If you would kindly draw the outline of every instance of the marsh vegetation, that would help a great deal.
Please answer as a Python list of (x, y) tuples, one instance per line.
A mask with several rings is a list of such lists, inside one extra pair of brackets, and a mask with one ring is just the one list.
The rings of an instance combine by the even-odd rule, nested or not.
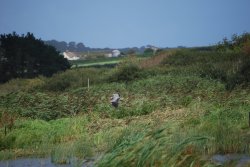
[[(14, 79), (0, 85), (0, 114), (1, 118), (0, 139), (0, 159), (6, 159), (27, 156), (45, 157), (50, 155), (55, 163), (67, 163), (71, 157), (85, 158), (97, 155), (102, 155), (100, 160), (95, 165), (100, 166), (217, 166), (208, 159), (213, 155), (233, 153), (250, 154), (250, 131), (248, 123), (248, 114), (250, 110), (250, 67), (249, 34), (244, 34), (229, 41), (225, 41), (216, 46), (198, 48), (176, 49), (161, 52), (151, 57), (141, 60), (134, 56), (130, 56), (123, 60), (114, 68), (76, 68), (55, 74), (49, 78), (41, 76), (31, 79)], [(123, 99), (118, 109), (113, 108), (108, 101), (114, 91), (119, 91)], [(87, 83), (88, 78), (91, 82), (88, 90)]]

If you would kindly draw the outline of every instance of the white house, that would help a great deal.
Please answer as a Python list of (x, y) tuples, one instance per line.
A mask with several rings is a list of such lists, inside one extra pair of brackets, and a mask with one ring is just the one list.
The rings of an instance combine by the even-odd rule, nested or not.
[(151, 45), (147, 45), (146, 49), (147, 48), (148, 48), (152, 49), (155, 54), (158, 49), (159, 51), (159, 48)]
[(63, 52), (64, 59), (65, 58), (69, 60), (76, 60), (80, 59), (77, 55), (72, 52)]
[(112, 57), (117, 57), (122, 53), (118, 50), (113, 50), (112, 53)]

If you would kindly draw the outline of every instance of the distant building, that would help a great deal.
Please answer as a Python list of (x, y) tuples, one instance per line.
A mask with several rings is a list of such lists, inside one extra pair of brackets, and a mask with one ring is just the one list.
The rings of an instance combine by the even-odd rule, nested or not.
[(112, 57), (112, 53), (107, 53), (103, 55), (106, 57)]
[(147, 48), (148, 48), (152, 49), (154, 54), (155, 54), (158, 49), (159, 51), (159, 48), (151, 45), (147, 45), (146, 49)]
[(121, 52), (118, 50), (113, 50), (112, 53), (112, 57), (116, 57), (120, 56)]
[(76, 60), (80, 59), (77, 55), (72, 52), (63, 52), (64, 59), (65, 58), (69, 60)]

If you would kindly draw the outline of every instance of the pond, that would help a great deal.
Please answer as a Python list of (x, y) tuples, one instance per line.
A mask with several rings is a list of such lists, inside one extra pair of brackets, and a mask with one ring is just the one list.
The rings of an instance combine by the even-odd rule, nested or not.
[(95, 158), (87, 159), (81, 161), (75, 158), (72, 158), (68, 164), (56, 164), (51, 161), (51, 158), (18, 158), (20, 159), (8, 160), (0, 161), (0, 167), (93, 167), (96, 159)]
[(222, 166), (220, 165), (224, 165), (234, 163), (236, 167), (241, 167), (250, 166), (250, 156), (245, 154), (224, 154), (226, 155), (220, 154), (216, 154), (211, 157), (211, 161), (216, 164)]

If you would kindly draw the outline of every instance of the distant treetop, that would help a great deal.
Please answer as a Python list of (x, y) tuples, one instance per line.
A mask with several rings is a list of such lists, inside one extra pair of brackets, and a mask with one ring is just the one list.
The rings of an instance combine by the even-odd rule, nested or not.
[(0, 82), (5, 82), (13, 78), (30, 78), (35, 77), (39, 75), (50, 76), (55, 73), (59, 71), (63, 71), (71, 67), (69, 63), (65, 57), (64, 59), (54, 47), (47, 45), (41, 40), (35, 38), (33, 34), (28, 32), (25, 36), (24, 34), (20, 36), (14, 32), (11, 34), (6, 34), (0, 35)]

